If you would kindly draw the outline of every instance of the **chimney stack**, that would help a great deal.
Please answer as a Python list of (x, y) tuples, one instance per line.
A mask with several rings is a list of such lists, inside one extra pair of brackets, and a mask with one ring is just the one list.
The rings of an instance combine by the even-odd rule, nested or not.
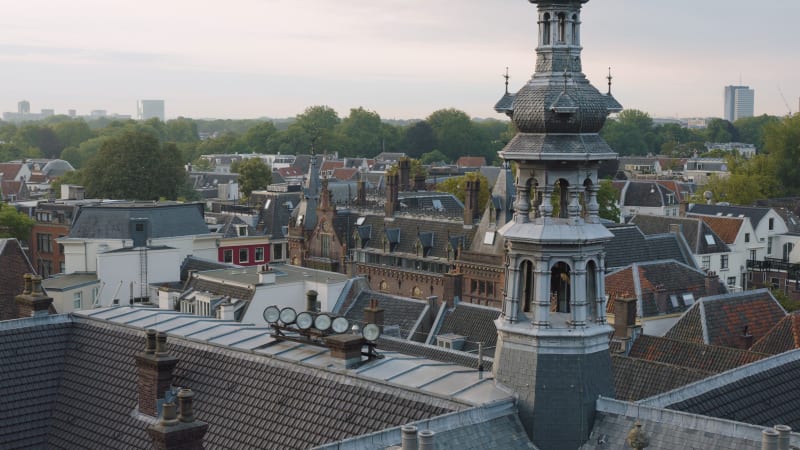
[(325, 344), (330, 348), (331, 358), (342, 360), (346, 368), (355, 368), (361, 363), (362, 357), (362, 348), (364, 344), (364, 339), (360, 334), (356, 335), (352, 334), (339, 334), (329, 336), (325, 338)]
[(614, 310), (615, 314), (614, 325), (614, 336), (623, 339), (630, 338), (635, 334), (633, 330), (636, 326), (637, 298), (631, 295), (624, 295), (614, 299)]
[(330, 200), (331, 194), (328, 188), (328, 178), (326, 177), (322, 179), (321, 184), (320, 203), (318, 209), (322, 210), (326, 210), (330, 208)]
[(308, 290), (306, 294), (306, 311), (311, 312), (318, 312), (317, 306), (317, 302), (318, 292), (314, 290)]
[(15, 301), (17, 309), (17, 318), (24, 318), (45, 316), (49, 314), (49, 310), (53, 303), (53, 299), (44, 293), (41, 286), (42, 278), (41, 276), (30, 274), (24, 274), (24, 288), (23, 293), (15, 297)]
[(362, 208), (366, 206), (366, 182), (360, 179), (357, 183), (357, 207)]
[(146, 333), (146, 343), (145, 350), (136, 355), (136, 362), (138, 370), (138, 385), (139, 413), (157, 418), (165, 398), (166, 392), (170, 389), (172, 380), (172, 372), (177, 363), (177, 359), (169, 355), (166, 344), (166, 333), (160, 333), (150, 328)]
[(464, 214), (464, 225), (472, 226), (479, 214), (478, 198), (480, 189), (480, 181), (476, 178), (475, 180), (466, 180)]
[(172, 403), (164, 404), (162, 417), (159, 422), (147, 428), (153, 442), (153, 447), (158, 450), (203, 450), (203, 438), (208, 428), (208, 424), (194, 419), (193, 412), (193, 392), (189, 389), (181, 389), (178, 394), (179, 412), (176, 417), (176, 405)]
[(410, 167), (411, 163), (410, 159), (406, 158), (402, 158), (398, 161), (399, 183), (399, 188), (401, 192), (405, 192), (410, 191)]
[(425, 175), (423, 174), (418, 174), (414, 176), (414, 190), (417, 191), (425, 191), (427, 190), (426, 179)]
[(720, 294), (722, 291), (720, 282), (718, 274), (712, 271), (708, 271), (705, 277), (705, 282), (706, 296), (711, 296)]
[(775, 425), (774, 428), (779, 433), (778, 442), (778, 450), (790, 450), (791, 427), (784, 425)]
[(395, 212), (399, 210), (398, 190), (399, 176), (397, 173), (392, 175), (387, 175), (386, 182), (386, 194), (387, 196), (385, 204), (385, 217), (393, 217)]
[(763, 430), (762, 431), (762, 450), (778, 450), (779, 448), (778, 444), (779, 438), (779, 432), (772, 428), (768, 428)]
[(371, 299), (368, 307), (364, 309), (364, 321), (367, 323), (372, 323), (376, 324), (380, 329), (383, 333), (384, 321), (384, 309), (379, 307), (377, 299)]

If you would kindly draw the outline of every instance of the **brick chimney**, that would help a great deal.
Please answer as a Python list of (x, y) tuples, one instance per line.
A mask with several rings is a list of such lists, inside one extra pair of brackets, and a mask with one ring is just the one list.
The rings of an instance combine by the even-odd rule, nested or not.
[(386, 217), (393, 217), (395, 212), (399, 210), (398, 190), (399, 176), (397, 173), (392, 175), (387, 175), (386, 182), (386, 191), (385, 214)]
[(634, 334), (633, 330), (636, 326), (637, 298), (631, 295), (626, 295), (615, 298), (614, 303), (615, 318), (614, 321), (614, 333), (615, 337), (624, 339), (631, 338)]
[(410, 171), (411, 161), (407, 158), (402, 158), (398, 161), (399, 183), (399, 188), (401, 192), (406, 192), (411, 190), (410, 181)]
[(466, 180), (464, 213), (464, 224), (469, 226), (473, 225), (479, 214), (478, 199), (480, 188), (480, 181), (476, 179), (477, 180)]
[(425, 175), (421, 174), (418, 174), (414, 176), (414, 190), (417, 191), (425, 191), (427, 190), (426, 179)]
[(15, 297), (15, 301), (17, 309), (17, 318), (23, 318), (45, 316), (49, 314), (49, 310), (53, 303), (53, 299), (44, 293), (41, 286), (42, 278), (41, 276), (30, 274), (24, 274), (24, 287), (23, 293)]
[(380, 329), (383, 333), (384, 319), (384, 309), (379, 307), (377, 299), (371, 299), (368, 307), (364, 309), (364, 321), (367, 323), (372, 323), (376, 324)]
[(705, 278), (705, 282), (706, 296), (711, 296), (716, 295), (722, 293), (722, 290), (719, 277), (717, 273), (711, 271), (707, 271)]
[[(203, 449), (203, 438), (208, 428), (208, 424), (194, 419), (193, 411), (193, 392), (189, 389), (181, 389), (178, 394), (178, 405), (171, 403), (164, 404), (161, 420), (155, 424), (149, 426), (147, 430), (152, 440), (154, 448), (158, 450), (198, 450)], [(176, 416), (176, 410), (179, 406), (180, 411)]]
[(146, 343), (145, 350), (136, 355), (136, 362), (138, 370), (138, 386), (139, 412), (149, 416), (157, 417), (164, 401), (166, 392), (171, 388), (172, 372), (178, 360), (168, 354), (166, 343), (166, 333), (159, 333), (150, 328), (146, 333)]
[(325, 338), (325, 343), (330, 349), (332, 358), (341, 360), (346, 368), (353, 368), (358, 366), (361, 362), (362, 352), (362, 348), (365, 343), (364, 339), (360, 334), (356, 335), (352, 334), (339, 334), (329, 336)]
[(357, 183), (357, 198), (356, 202), (358, 207), (362, 208), (366, 206), (366, 182), (360, 179)]

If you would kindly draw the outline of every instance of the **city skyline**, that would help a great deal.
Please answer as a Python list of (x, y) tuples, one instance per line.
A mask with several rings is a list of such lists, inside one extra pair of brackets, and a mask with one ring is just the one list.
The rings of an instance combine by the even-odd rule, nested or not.
[[(423, 2), (419, 0), (389, 0), (379, 4), (362, 0), (345, 0), (334, 5), (320, 0), (300, 3), (277, 0), (234, 0), (224, 9), (208, 1), (158, 3), (148, 0), (132, 5), (108, 5), (95, 0), (80, 0), (67, 4), (36, 0), (8, 5), (0, 30), (0, 60), (4, 65), (4, 89), (0, 89), (0, 111), (15, 111), (18, 100), (29, 100), (33, 113), (45, 108), (64, 114), (71, 108), (83, 115), (94, 109), (135, 116), (137, 98), (163, 98), (168, 105), (166, 117), (277, 118), (294, 116), (310, 105), (329, 105), (345, 117), (352, 106), (376, 111), (384, 118), (423, 118), (437, 109), (454, 107), (476, 117), (497, 117), (491, 107), (504, 91), (502, 74), (509, 66), (511, 91), (517, 91), (533, 72), (535, 54), (529, 49), (536, 38), (536, 8), (523, 0)], [(609, 0), (584, 7), (584, 74), (603, 91), (609, 65), (612, 69), (614, 94), (626, 108), (643, 110), (655, 117), (723, 117), (724, 86), (742, 83), (756, 90), (755, 114), (785, 115), (796, 110), (800, 91), (795, 74), (800, 72), (800, 60), (786, 56), (794, 53), (791, 20), (800, 13), (800, 3), (766, 0), (759, 10), (771, 12), (754, 21), (751, 2), (710, 0), (701, 3), (678, 0), (657, 3), (628, 0)], [(505, 23), (502, 29), (487, 24)]]

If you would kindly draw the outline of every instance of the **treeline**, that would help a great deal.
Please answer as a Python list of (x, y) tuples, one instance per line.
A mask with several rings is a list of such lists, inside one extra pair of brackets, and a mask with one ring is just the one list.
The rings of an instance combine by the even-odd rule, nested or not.
[(157, 137), (161, 143), (175, 143), (183, 161), (204, 164), (197, 159), (203, 154), (245, 153), (285, 154), (338, 152), (341, 157), (372, 157), (381, 152), (404, 152), (425, 162), (452, 162), (462, 155), (484, 156), (490, 164), (497, 159), (497, 153), (513, 134), (506, 120), (473, 120), (464, 112), (454, 109), (437, 110), (422, 121), (384, 121), (377, 112), (354, 107), (343, 119), (335, 110), (326, 106), (312, 106), (292, 119), (270, 120), (210, 120), (179, 118), (164, 122), (154, 119), (144, 121), (100, 119), (88, 122), (63, 116), (54, 116), (46, 120), (18, 125), (0, 122), (0, 161), (24, 158), (60, 158), (68, 161), (76, 168), (84, 167), (108, 139), (133, 129), (145, 130)]
[(692, 129), (684, 128), (677, 124), (661, 124), (655, 125), (653, 120), (648, 114), (638, 110), (625, 110), (619, 114), (617, 118), (606, 122), (601, 134), (611, 147), (622, 156), (649, 155), (661, 155), (671, 157), (690, 157), (696, 152), (701, 155), (706, 152), (705, 142), (737, 142), (754, 144), (760, 152), (765, 146), (764, 132), (769, 125), (779, 123), (781, 118), (765, 115), (741, 119), (733, 123), (719, 118), (711, 119), (705, 129)]

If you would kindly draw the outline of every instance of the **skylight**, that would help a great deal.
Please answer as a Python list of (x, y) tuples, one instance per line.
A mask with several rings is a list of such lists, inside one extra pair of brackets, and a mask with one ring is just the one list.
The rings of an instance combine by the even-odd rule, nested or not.
[(714, 245), (715, 243), (715, 241), (713, 235), (709, 234), (705, 234), (705, 239), (708, 245)]
[(687, 307), (694, 304), (694, 298), (692, 293), (686, 293), (682, 295), (684, 303)]
[(433, 199), (432, 201), (434, 209), (438, 210), (436, 211), (440, 211), (444, 210), (443, 204), (442, 203), (440, 199)]
[(356, 225), (360, 226), (364, 223), (366, 218), (364, 217), (359, 217), (356, 221)]
[(495, 240), (495, 231), (487, 231), (485, 234), (483, 243), (487, 245), (493, 245)]

